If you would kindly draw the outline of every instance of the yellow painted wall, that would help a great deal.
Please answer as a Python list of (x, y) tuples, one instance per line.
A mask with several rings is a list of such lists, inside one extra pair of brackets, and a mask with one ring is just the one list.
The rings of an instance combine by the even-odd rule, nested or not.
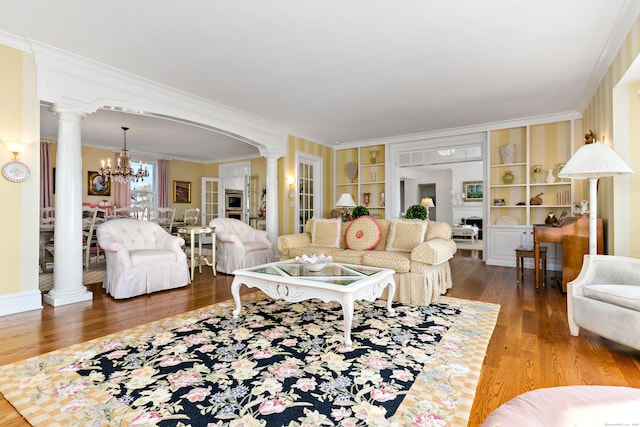
[[(626, 38), (591, 100), (583, 115), (583, 133), (587, 133), (591, 128), (595, 133), (598, 140), (605, 136), (605, 141), (615, 148), (615, 141), (613, 137), (613, 89), (620, 81), (622, 77), (640, 53), (640, 18), (638, 18)], [(615, 225), (613, 207), (613, 178), (600, 178), (598, 190), (598, 216), (604, 219), (607, 225), (607, 231), (605, 246), (611, 254), (611, 248), (614, 248), (614, 233)], [(630, 143), (631, 150), (629, 159), (624, 159), (635, 173), (631, 177), (631, 181), (629, 198), (632, 206), (637, 206), (640, 201), (640, 159), (638, 155), (640, 140), (636, 139)], [(630, 224), (632, 235), (637, 236), (640, 229), (640, 217), (635, 209), (635, 215), (631, 215)], [(631, 239), (633, 247), (630, 253), (636, 257), (640, 257), (640, 248), (637, 239)], [(636, 116), (629, 121), (638, 121)]]
[(296, 152), (300, 152), (309, 154), (323, 158), (323, 198), (324, 202), (323, 213), (323, 217), (329, 217), (335, 200), (332, 200), (334, 183), (333, 182), (334, 157), (332, 148), (291, 135), (289, 135), (287, 153), (285, 157), (278, 160), (278, 167), (279, 187), (278, 191), (279, 211), (279, 228), (280, 234), (288, 234), (294, 232), (295, 222), (294, 213), (295, 209), (287, 195), (289, 188), (286, 177), (294, 177), (296, 169)]
[[(631, 220), (629, 233), (632, 237), (630, 240), (630, 256), (640, 258), (640, 239), (636, 238), (640, 235), (640, 220), (637, 219), (640, 199), (640, 119), (640, 80), (629, 86), (629, 115), (630, 119), (629, 124), (630, 127), (629, 132), (630, 140), (636, 142), (630, 144), (629, 151), (629, 158), (625, 159), (635, 173), (630, 175), (631, 203), (625, 207), (626, 213)], [(616, 211), (616, 215), (620, 214)]]
[[(32, 56), (15, 49), (0, 45), (0, 112), (0, 139), (18, 141), (26, 143), (26, 148), (19, 156), (19, 160), (28, 165), (31, 170), (31, 177), (23, 183), (13, 183), (0, 176), (0, 197), (5, 208), (9, 204), (11, 208), (0, 209), (0, 223), (5, 225), (0, 242), (0, 268), (2, 275), (0, 282), (0, 295), (12, 294), (38, 289), (38, 220), (39, 160), (39, 104), (36, 95), (36, 76), (34, 62)], [(5, 165), (13, 156), (2, 142), (0, 146), (0, 164)]]

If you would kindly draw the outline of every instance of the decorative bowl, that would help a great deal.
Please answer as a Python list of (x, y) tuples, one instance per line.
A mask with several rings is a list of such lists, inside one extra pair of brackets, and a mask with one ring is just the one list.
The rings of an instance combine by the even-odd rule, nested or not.
[(312, 272), (316, 272), (320, 271), (327, 266), (328, 263), (332, 261), (332, 256), (327, 256), (322, 254), (318, 255), (313, 254), (309, 256), (305, 254), (301, 257), (296, 257), (295, 261), (301, 264), (308, 270)]

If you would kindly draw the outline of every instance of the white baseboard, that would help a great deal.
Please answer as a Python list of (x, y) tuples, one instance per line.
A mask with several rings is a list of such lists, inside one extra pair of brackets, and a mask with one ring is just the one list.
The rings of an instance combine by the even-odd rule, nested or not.
[(42, 309), (42, 296), (39, 290), (29, 291), (4, 295), (0, 295), (0, 316), (24, 312), (38, 309)]

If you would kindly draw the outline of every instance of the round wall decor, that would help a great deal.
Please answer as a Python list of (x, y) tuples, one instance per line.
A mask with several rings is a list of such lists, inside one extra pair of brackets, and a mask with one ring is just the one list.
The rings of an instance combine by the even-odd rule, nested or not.
[(2, 173), (5, 178), (10, 181), (15, 182), (23, 182), (27, 180), (30, 175), (30, 171), (29, 167), (25, 164), (21, 162), (17, 161), (12, 161), (5, 164), (2, 168)]

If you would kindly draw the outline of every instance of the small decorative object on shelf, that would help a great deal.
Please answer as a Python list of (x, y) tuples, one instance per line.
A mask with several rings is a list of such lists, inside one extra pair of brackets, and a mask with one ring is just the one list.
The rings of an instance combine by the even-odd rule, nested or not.
[(555, 177), (553, 174), (554, 169), (548, 169), (548, 173), (546, 178), (546, 182), (549, 183), (554, 183), (555, 181)]
[(504, 184), (509, 185), (513, 184), (514, 180), (514, 176), (512, 172), (510, 171), (506, 171), (503, 176), (503, 180)]
[(506, 144), (501, 146), (500, 148), (502, 160), (503, 164), (509, 164), (514, 163), (515, 157), (516, 145), (512, 143), (513, 144)]
[(559, 163), (555, 166), (554, 171), (554, 173), (553, 173), (556, 178), (556, 182), (567, 182), (571, 180), (568, 178), (562, 178), (558, 177), (559, 174), (562, 169), (564, 168), (565, 164), (566, 163)]
[(558, 220), (555, 216), (554, 212), (551, 210), (550, 210), (546, 219), (545, 218), (545, 223), (548, 224), (554, 224), (558, 222)]
[(380, 194), (380, 206), (385, 207), (385, 194), (386, 193), (382, 192)]
[(368, 206), (370, 202), (370, 193), (363, 193), (363, 201), (365, 206)]
[(350, 162), (346, 164), (345, 170), (347, 178), (351, 180), (351, 182), (355, 182), (354, 181), (357, 176), (358, 169), (357, 164), (353, 162)]
[(373, 150), (372, 152), (371, 150), (371, 164), (376, 164), (377, 162), (377, 158), (378, 152), (377, 150)]
[(540, 205), (542, 204), (542, 200), (541, 196), (545, 193), (538, 193), (538, 194), (530, 198), (530, 205)]
[(589, 201), (587, 200), (583, 200), (575, 202), (574, 203), (574, 212), (575, 216), (583, 217), (584, 216), (588, 216), (589, 214)]
[(542, 166), (538, 164), (537, 164), (532, 167), (532, 178), (534, 183), (543, 183), (544, 181), (544, 174)]
[(505, 206), (505, 200), (502, 198), (497, 198), (495, 199), (494, 200), (494, 205), (497, 206)]

